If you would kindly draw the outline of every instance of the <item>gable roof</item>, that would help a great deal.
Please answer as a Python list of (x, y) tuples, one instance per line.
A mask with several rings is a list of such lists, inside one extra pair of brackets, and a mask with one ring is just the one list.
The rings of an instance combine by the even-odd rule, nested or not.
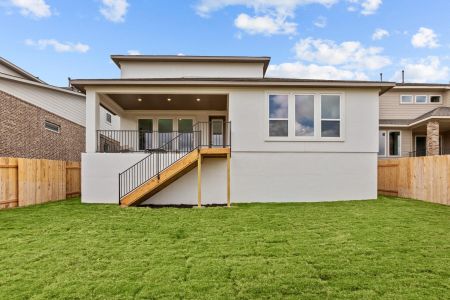
[(26, 79), (36, 82), (45, 84), (45, 82), (28, 72), (9, 61), (2, 57), (0, 57), (0, 64), (1, 64), (19, 74), (25, 78)]
[(265, 56), (201, 56), (170, 55), (169, 55), (111, 55), (111, 58), (118, 67), (121, 68), (120, 61), (153, 62), (198, 62), (239, 63), (263, 63), (263, 74), (265, 74), (271, 59), (272, 58)]

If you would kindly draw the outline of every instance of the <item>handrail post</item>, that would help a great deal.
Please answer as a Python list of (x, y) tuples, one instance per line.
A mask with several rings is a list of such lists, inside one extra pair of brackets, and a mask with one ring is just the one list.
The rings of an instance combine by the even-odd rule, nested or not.
[(156, 159), (157, 157), (157, 178), (159, 181), (160, 177), (160, 156), (159, 158), (160, 153), (158, 152), (156, 152), (157, 156)]

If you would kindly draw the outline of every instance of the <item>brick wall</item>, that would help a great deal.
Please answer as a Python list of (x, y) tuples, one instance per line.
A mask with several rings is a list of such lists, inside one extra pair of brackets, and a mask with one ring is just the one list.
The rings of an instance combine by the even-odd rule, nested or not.
[[(15, 157), (81, 161), (81, 152), (85, 152), (85, 128), (79, 125), (19, 99), (0, 90), (0, 157)], [(56, 133), (48, 130), (44, 127), (45, 121), (51, 122), (60, 126), (60, 133)]]

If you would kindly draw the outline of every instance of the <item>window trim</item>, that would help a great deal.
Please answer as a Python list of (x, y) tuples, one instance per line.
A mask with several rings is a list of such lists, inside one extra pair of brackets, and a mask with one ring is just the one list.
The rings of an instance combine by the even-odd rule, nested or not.
[[(387, 149), (386, 153), (387, 157), (401, 157), (402, 155), (402, 131), (400, 130), (388, 130), (387, 133), (388, 131), (387, 137), (387, 141), (386, 146), (387, 144)], [(391, 155), (390, 152), (390, 133), (392, 132), (398, 132), (399, 134), (399, 154), (397, 155)]]
[[(292, 92), (286, 93), (285, 91), (279, 92), (276, 90), (266, 91), (265, 108), (266, 112), (265, 119), (265, 126), (266, 130), (265, 135), (265, 141), (270, 142), (275, 142), (279, 141), (286, 142), (345, 142), (345, 121), (346, 113), (345, 109), (346, 95), (343, 91), (308, 91), (302, 90), (298, 91), (294, 90)], [(321, 137), (321, 95), (335, 95), (340, 97), (340, 137)], [(269, 95), (288, 95), (288, 136), (282, 137), (274, 137), (269, 135)], [(295, 95), (314, 95), (314, 136), (295, 136)]]
[[(442, 104), (442, 96), (440, 95), (429, 95), (429, 103), (432, 104)], [(434, 97), (439, 97), (439, 102), (431, 102), (431, 98)]]
[[(414, 104), (415, 99), (414, 95), (408, 94), (401, 94), (400, 97), (400, 104)], [(411, 97), (411, 102), (403, 102), (402, 99), (404, 97)]]
[[(428, 104), (429, 98), (428, 100), (428, 95), (415, 95), (414, 99), (414, 103), (417, 104)], [(417, 97), (425, 97), (425, 102), (417, 102)]]
[(381, 133), (385, 133), (384, 140), (385, 140), (384, 145), (384, 153), (385, 154), (381, 155), (379, 153), (378, 151), (378, 157), (387, 157), (388, 147), (387, 148), (388, 144), (388, 139), (387, 141), (388, 135), (387, 130), (379, 130), (379, 136)]
[[(44, 122), (44, 127), (45, 129), (54, 133), (56, 133), (60, 134), (61, 132), (61, 125), (59, 125), (50, 121), (46, 120)], [(50, 124), (57, 127), (58, 129), (59, 130), (54, 130), (47, 127), (47, 124)]]

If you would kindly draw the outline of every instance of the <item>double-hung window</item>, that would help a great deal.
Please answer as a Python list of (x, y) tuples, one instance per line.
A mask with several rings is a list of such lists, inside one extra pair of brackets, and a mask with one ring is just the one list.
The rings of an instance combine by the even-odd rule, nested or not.
[(289, 110), (288, 111), (289, 103), (289, 99), (288, 95), (269, 95), (269, 136), (274, 137), (288, 137), (289, 118), (288, 120)]
[(292, 93), (288, 94), (270, 94), (268, 97), (268, 137), (276, 140), (290, 140), (309, 141), (320, 140), (337, 141), (342, 139), (343, 124), (343, 96), (339, 94), (307, 94)]
[(321, 137), (340, 137), (341, 118), (340, 105), (340, 95), (321, 95)]

